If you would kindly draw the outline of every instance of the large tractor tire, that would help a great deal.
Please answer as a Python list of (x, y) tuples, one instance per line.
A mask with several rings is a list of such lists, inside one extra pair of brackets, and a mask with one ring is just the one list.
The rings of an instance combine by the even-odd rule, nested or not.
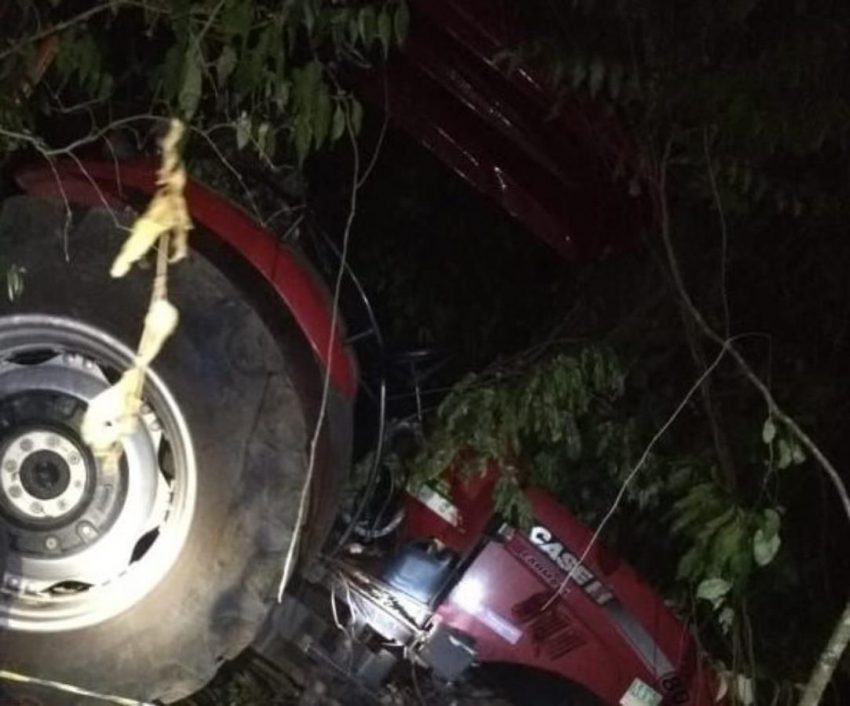
[[(69, 228), (61, 204), (16, 196), (3, 204), (0, 216), (0, 261), (23, 269), (23, 289), (16, 297), (0, 299), (0, 533), (3, 579), (0, 589), (0, 672), (44, 680), (57, 686), (38, 690), (43, 703), (62, 706), (90, 702), (63, 689), (69, 687), (142, 701), (172, 702), (203, 687), (221, 663), (249, 645), (272, 604), (295, 524), (317, 400), (306, 399), (302, 377), (317, 375), (313, 361), (294, 349), (297, 335), (273, 334), (228, 278), (197, 251), (169, 270), (169, 298), (181, 312), (178, 328), (153, 365), (146, 382), (142, 425), (124, 441), (120, 468), (111, 471), (96, 460), (82, 440), (80, 426), (88, 401), (126, 370), (136, 347), (151, 293), (152, 268), (137, 268), (118, 281), (107, 274), (133, 216), (96, 209), (78, 215)], [(32, 686), (0, 678), (0, 703), (25, 703)]]

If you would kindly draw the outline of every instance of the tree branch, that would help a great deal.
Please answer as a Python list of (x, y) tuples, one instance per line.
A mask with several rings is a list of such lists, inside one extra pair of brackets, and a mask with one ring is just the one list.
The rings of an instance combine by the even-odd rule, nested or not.
[[(755, 372), (741, 352), (733, 345), (728, 345), (729, 354), (735, 360), (743, 374), (761, 394), (771, 414), (781, 421), (797, 439), (812, 455), (830, 479), (841, 501), (848, 518), (850, 520), (850, 496), (838, 472), (826, 456), (806, 433), (801, 428), (779, 405), (768, 387)], [(659, 185), (659, 202), (661, 209), (661, 235), (674, 283), (678, 293), (688, 312), (703, 334), (718, 345), (725, 345), (726, 341), (711, 327), (694, 304), (685, 285), (672, 244), (670, 233), (669, 211), (666, 194), (666, 182), (667, 154), (662, 161)]]
[(841, 615), (826, 646), (813, 670), (798, 702), (798, 706), (817, 706), (820, 702), (823, 694), (850, 640), (850, 602), (848, 602)]
[(72, 17), (22, 39), (10, 47), (0, 52), (0, 61), (18, 52), (25, 47), (31, 44), (54, 34), (61, 32), (94, 16), (110, 10), (116, 10), (121, 6), (138, 4), (137, 0), (109, 0), (104, 3), (88, 9)]
[[(769, 388), (754, 371), (747, 360), (730, 339), (724, 339), (710, 326), (692, 300), (685, 285), (672, 244), (667, 189), (667, 169), (671, 147), (668, 141), (660, 164), (657, 195), (661, 219), (660, 232), (672, 277), (681, 301), (694, 322), (706, 337), (724, 348), (736, 363), (745, 377), (762, 396), (772, 417), (780, 421), (812, 456), (832, 483), (847, 516), (850, 520), (850, 496), (838, 471), (822, 451), (802, 428), (778, 404)], [(816, 665), (797, 706), (817, 706), (837, 664), (850, 642), (850, 602), (848, 602), (829, 641)]]

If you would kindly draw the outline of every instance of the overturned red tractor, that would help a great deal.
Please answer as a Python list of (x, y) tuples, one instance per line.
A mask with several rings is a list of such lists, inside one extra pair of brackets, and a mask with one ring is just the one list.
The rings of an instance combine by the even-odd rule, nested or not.
[[(386, 685), (409, 663), (444, 687), (444, 702), (464, 703), (464, 684), (485, 685), (491, 703), (529, 703), (559, 706), (708, 706), (717, 702), (718, 680), (705, 663), (687, 629), (625, 562), (591, 539), (591, 532), (541, 490), (527, 490), (533, 521), (528, 532), (512, 526), (492, 511), (492, 473), (470, 481), (448, 476), (405, 497), (380, 556), (343, 551), (328, 559), (322, 550), (338, 515), (350, 463), (352, 408), (358, 386), (357, 364), (334, 318), (327, 290), (302, 258), (213, 191), (191, 180), (185, 191), (194, 230), (191, 256), (170, 275), (170, 296), (180, 306), (181, 324), (147, 374), (140, 424), (123, 442), (119, 467), (105, 467), (83, 441), (82, 420), (91, 400), (115, 382), (133, 361), (138, 329), (150, 296), (149, 272), (112, 280), (108, 268), (139, 205), (155, 191), (156, 162), (134, 159), (123, 163), (88, 161), (28, 166), (14, 174), (20, 193), (7, 199), (0, 213), (0, 244), (4, 257), (27, 271), (24, 292), (0, 306), (0, 704), (170, 703), (201, 689), (224, 662), (251, 646), (273, 659), (296, 654), (346, 684), (337, 703), (387, 703)], [(529, 71), (507, 76), (492, 64), (493, 49), (509, 40), (500, 34), (498, 4), (471, 1), (416, 3), (418, 20), (404, 54), (388, 67), (393, 120), (470, 182), (566, 257), (586, 256), (627, 239), (641, 211), (617, 195), (581, 133), (591, 113), (546, 122), (546, 91)], [(284, 563), (298, 533), (298, 567), (281, 604), (276, 599)], [(299, 499), (310, 475), (308, 521), (297, 527)], [(374, 89), (365, 78), (360, 89), (367, 98)]]

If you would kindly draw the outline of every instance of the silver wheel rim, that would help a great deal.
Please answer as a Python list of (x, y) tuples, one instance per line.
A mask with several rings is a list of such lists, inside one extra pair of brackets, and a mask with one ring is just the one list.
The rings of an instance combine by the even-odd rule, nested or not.
[(104, 468), (80, 439), (79, 428), (87, 403), (131, 365), (134, 351), (98, 328), (67, 318), (40, 315), (0, 316), (0, 619), (0, 627), (27, 632), (58, 632), (83, 628), (108, 620), (131, 608), (165, 578), (180, 553), (189, 531), (196, 498), (196, 465), (190, 435), (178, 404), (154, 369), (147, 372), (140, 428), (122, 441), (123, 455), (118, 471)]

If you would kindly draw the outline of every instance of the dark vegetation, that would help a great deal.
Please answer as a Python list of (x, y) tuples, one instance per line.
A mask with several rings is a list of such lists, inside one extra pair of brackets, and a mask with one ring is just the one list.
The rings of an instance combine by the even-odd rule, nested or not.
[[(752, 686), (758, 704), (795, 704), (848, 597), (847, 518), (829, 480), (792, 428), (778, 417), (736, 361), (702, 330), (681, 284), (709, 327), (733, 344), (780, 404), (842, 473), (850, 461), (846, 438), (850, 341), (850, 244), (847, 238), (850, 116), (850, 5), (800, 0), (678, 3), (600, 0), (562, 4), (537, 0), (516, 4), (517, 43), (497, 57), (507, 73), (523, 63), (546, 75), (563, 104), (594, 101), (628, 127), (634, 146), (627, 153), (600, 134), (598, 147), (624, 197), (644, 200), (653, 217), (633, 246), (591, 262), (564, 264), (392, 128), (360, 197), (350, 262), (373, 298), (389, 339), (398, 347), (441, 346), (451, 361), (432, 385), (441, 391), (460, 380), (425, 421), (426, 444), (413, 470), (425, 478), (440, 472), (460, 449), (473, 449), (476, 462), (496, 458), (505, 470), (499, 496), (503, 508), (522, 517), (521, 484), (543, 483), (595, 527), (628, 479), (622, 503), (604, 529), (603, 538), (635, 562), (693, 626), (720, 669)], [(368, 161), (381, 130), (381, 116), (367, 115), (345, 84), (345, 67), (378, 64), (407, 33), (404, 3), (355, 6), (306, 0), (283, 3), (184, 1), (121, 3), (82, 22), (76, 3), (7, 3), (0, 11), (0, 148), (4, 159), (63, 156), (62, 146), (75, 139), (91, 150), (117, 121), (142, 143), (159, 117), (176, 111), (193, 125), (186, 156), (193, 171), (221, 187), (289, 240), (307, 239), (307, 222), (339, 239), (349, 203), (351, 143), (360, 135), (361, 161)], [(31, 90), (25, 77), (42, 43), (23, 40), (65, 20), (57, 59)], [(635, 474), (645, 450), (694, 384), (718, 360)], [(842, 662), (823, 701), (840, 705), (850, 671)], [(27, 284), (11, 263), (3, 263), (11, 289)], [(228, 688), (200, 698), (199, 703), (231, 703)], [(115, 46), (119, 26), (138, 39), (128, 46)], [(282, 194), (292, 207), (279, 211)]]

